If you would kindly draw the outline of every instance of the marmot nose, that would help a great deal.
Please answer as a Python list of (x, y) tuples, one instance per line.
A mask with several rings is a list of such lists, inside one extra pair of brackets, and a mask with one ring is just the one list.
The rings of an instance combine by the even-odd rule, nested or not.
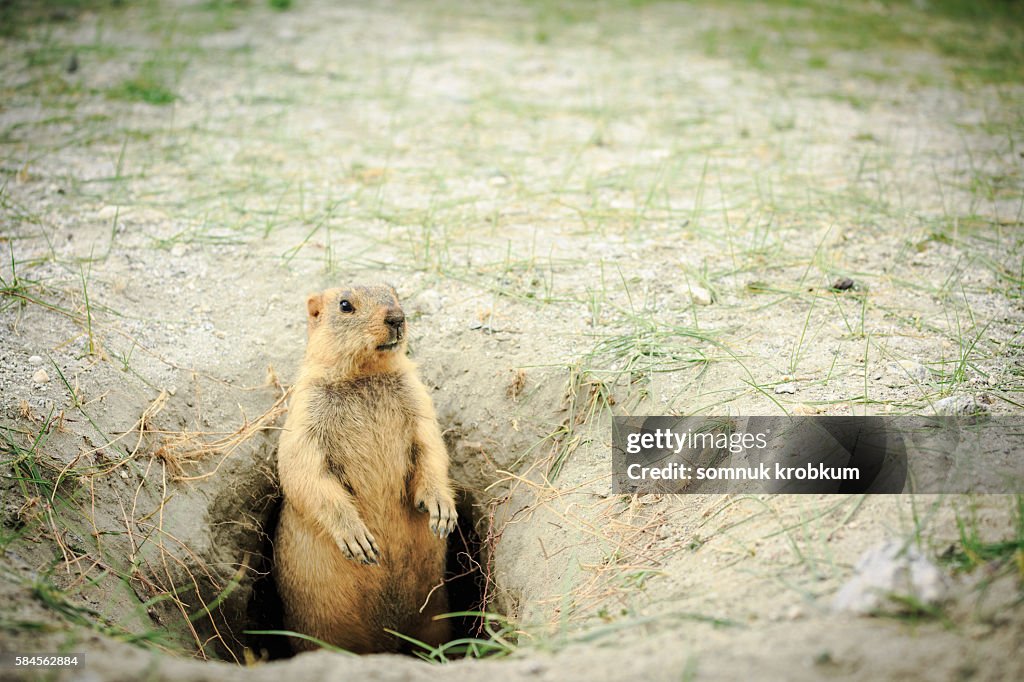
[(385, 323), (400, 335), (405, 321), (405, 316), (402, 309), (392, 308), (387, 311), (385, 318)]

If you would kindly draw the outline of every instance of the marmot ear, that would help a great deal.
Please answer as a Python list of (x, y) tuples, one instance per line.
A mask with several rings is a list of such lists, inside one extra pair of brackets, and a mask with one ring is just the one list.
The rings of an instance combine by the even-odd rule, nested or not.
[(311, 327), (317, 323), (323, 311), (323, 293), (316, 293), (308, 295), (307, 302), (308, 322)]

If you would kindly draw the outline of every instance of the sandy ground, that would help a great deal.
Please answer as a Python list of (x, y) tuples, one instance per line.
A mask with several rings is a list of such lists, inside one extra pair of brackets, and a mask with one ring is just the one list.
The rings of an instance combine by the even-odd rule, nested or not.
[[(997, 416), (1022, 413), (1022, 85), (958, 81), (948, 57), (910, 46), (828, 51), (825, 64), (802, 44), (751, 59), (734, 28), (802, 12), (778, 6), (592, 5), (310, 2), (279, 13), (261, 5), (179, 3), (88, 11), (31, 26), (0, 43), (2, 179), (0, 409), (4, 420), (0, 650), (87, 651), (87, 679), (340, 679), (360, 674), (375, 679), (820, 679), (1020, 679), (1024, 674), (1020, 569), (981, 558), (969, 573), (940, 559), (963, 555), (966, 534), (986, 542), (1021, 539), (1018, 500), (1010, 496), (615, 496), (610, 493), (610, 414), (927, 414), (945, 396), (970, 396)], [(411, 317), (411, 351), (430, 387), (483, 543), (490, 607), (514, 620), (520, 645), (511, 657), (433, 667), (410, 658), (314, 653), (244, 668), (245, 630), (264, 624), (258, 590), (275, 503), (275, 432), (303, 349), (305, 294), (339, 283), (382, 280), (395, 284)], [(877, 617), (832, 613), (830, 603), (863, 551), (889, 538), (911, 542), (947, 572), (951, 599), (934, 612)]]

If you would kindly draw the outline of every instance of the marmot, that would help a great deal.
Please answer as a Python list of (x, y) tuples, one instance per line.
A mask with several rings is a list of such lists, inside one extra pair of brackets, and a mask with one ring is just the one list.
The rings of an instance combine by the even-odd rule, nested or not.
[[(284, 607), (284, 627), (356, 653), (398, 651), (404, 643), (384, 630), (391, 629), (436, 647), (449, 638), (449, 622), (432, 618), (448, 609), (444, 578), (447, 535), (454, 529), (457, 516), (448, 475), (448, 457), (429, 394), (417, 375), (415, 364), (406, 357), (406, 320), (394, 289), (385, 285), (326, 290), (308, 297), (308, 342), (279, 446), (278, 467), (284, 499), (275, 541), (275, 579)], [(317, 648), (310, 641), (291, 638), (295, 650)]]

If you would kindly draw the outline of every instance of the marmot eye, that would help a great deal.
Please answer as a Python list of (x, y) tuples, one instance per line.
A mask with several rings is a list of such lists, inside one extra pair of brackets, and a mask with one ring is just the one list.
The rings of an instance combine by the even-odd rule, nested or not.
[(355, 311), (354, 307), (350, 301), (346, 299), (342, 299), (339, 305), (341, 312), (346, 313), (351, 313)]

